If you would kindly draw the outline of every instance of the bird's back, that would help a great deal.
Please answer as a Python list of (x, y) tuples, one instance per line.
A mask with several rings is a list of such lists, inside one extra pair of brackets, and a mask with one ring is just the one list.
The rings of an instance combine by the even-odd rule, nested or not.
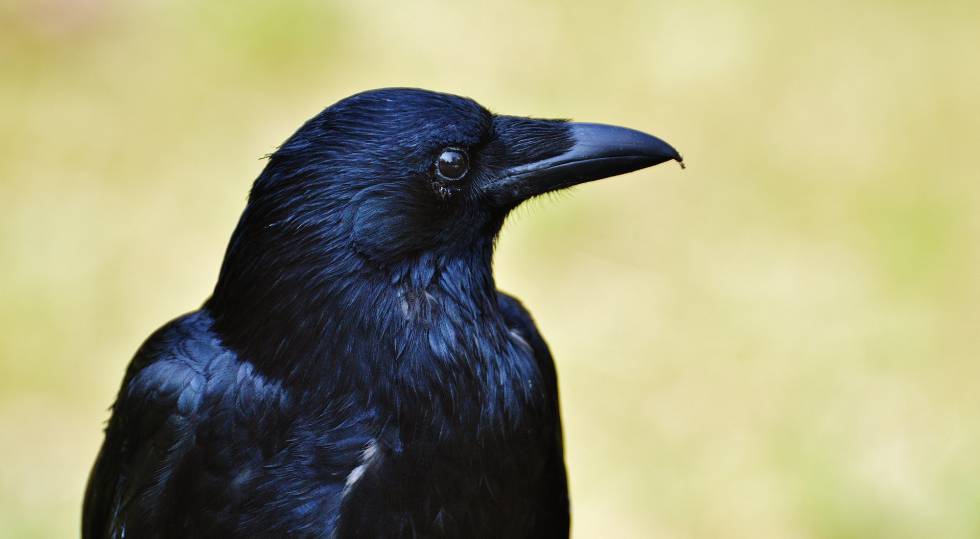
[(259, 536), (271, 534), (318, 535), (335, 524), (346, 479), (356, 466), (368, 441), (364, 424), (370, 420), (358, 410), (310, 409), (300, 396), (255, 372), (252, 366), (225, 348), (211, 330), (210, 316), (202, 310), (174, 320), (153, 334), (141, 348), (129, 367), (106, 430), (106, 439), (89, 480), (83, 514), (83, 537)]

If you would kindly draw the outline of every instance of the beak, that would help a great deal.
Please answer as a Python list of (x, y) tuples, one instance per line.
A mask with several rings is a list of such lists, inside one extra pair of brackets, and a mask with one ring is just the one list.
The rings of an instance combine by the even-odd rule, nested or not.
[(684, 166), (682, 157), (672, 146), (657, 137), (632, 129), (609, 125), (589, 123), (565, 123), (571, 134), (572, 144), (565, 152), (539, 160), (507, 168), (488, 188), (493, 199), (500, 205), (515, 205), (533, 196), (583, 183), (626, 173), (674, 160)]

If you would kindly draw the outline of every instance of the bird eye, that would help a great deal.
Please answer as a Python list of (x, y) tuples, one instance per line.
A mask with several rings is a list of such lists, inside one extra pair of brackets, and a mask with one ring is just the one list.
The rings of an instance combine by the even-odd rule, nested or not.
[(469, 164), (467, 154), (463, 150), (455, 148), (447, 148), (442, 151), (436, 163), (436, 168), (438, 175), (447, 180), (460, 180), (468, 171)]

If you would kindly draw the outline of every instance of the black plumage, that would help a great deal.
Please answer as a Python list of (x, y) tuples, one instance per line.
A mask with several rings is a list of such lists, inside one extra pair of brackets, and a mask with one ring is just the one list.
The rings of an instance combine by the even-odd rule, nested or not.
[(566, 537), (569, 517), (555, 370), (550, 353), (527, 311), (513, 298), (496, 290), (491, 265), (495, 239), (508, 212), (526, 199), (541, 193), (679, 158), (671, 146), (651, 136), (624, 128), (494, 115), (470, 99), (413, 89), (385, 89), (358, 94), (331, 106), (305, 124), (273, 154), (252, 189), (247, 206), (230, 241), (214, 293), (200, 309), (166, 324), (143, 344), (127, 370), (86, 492), (82, 537)]

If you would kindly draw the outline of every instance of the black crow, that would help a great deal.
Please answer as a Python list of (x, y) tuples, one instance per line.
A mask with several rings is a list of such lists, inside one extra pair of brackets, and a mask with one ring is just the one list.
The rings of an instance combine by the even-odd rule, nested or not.
[(652, 136), (622, 127), (492, 114), (471, 99), (416, 89), (381, 89), (347, 97), (313, 117), (268, 158), (229, 243), (214, 293), (200, 309), (170, 322), (149, 337), (129, 365), (87, 487), (82, 524), (84, 538), (301, 537), (568, 537), (569, 513), (555, 368), (546, 344), (520, 302), (496, 289), (491, 266), (495, 240), (508, 212), (532, 196), (682, 158), (670, 145)]

